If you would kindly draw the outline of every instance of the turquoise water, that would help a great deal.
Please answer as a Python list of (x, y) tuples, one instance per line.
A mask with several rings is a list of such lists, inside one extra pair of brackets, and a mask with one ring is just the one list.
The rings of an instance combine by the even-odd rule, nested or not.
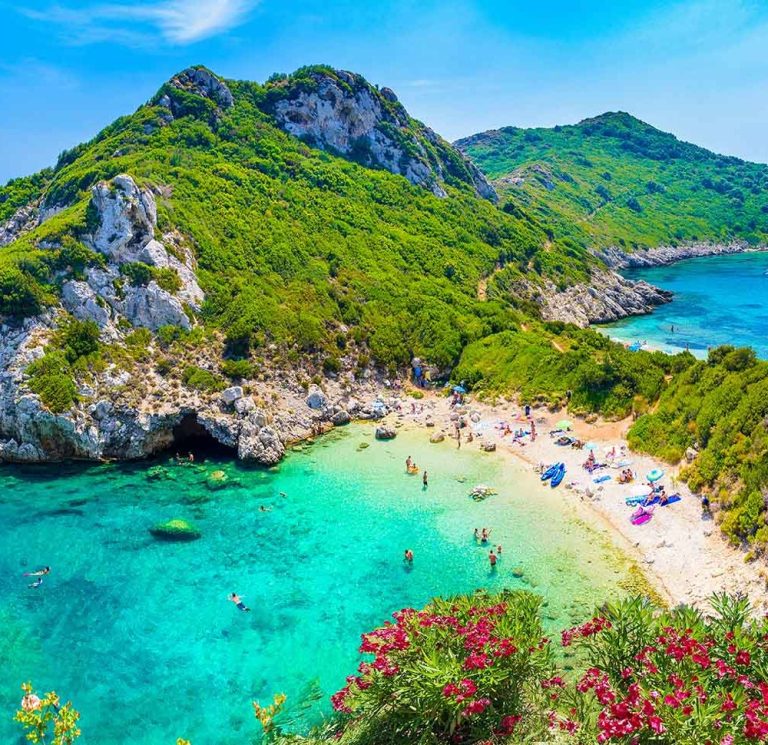
[(724, 344), (753, 347), (760, 358), (768, 358), (768, 253), (762, 252), (685, 260), (669, 266), (643, 269), (628, 270), (624, 273), (628, 278), (641, 279), (675, 293), (674, 302), (660, 307), (649, 315), (633, 317), (599, 327), (613, 338), (624, 342), (647, 341), (651, 347), (674, 353), (689, 348), (692, 353), (704, 358), (708, 347)]
[[(259, 733), (249, 703), (284, 691), (300, 728), (327, 710), (327, 698), (356, 667), (359, 636), (402, 606), (421, 605), (434, 595), (469, 591), (478, 587), (532, 587), (547, 598), (546, 623), (561, 629), (618, 590), (628, 566), (602, 536), (569, 517), (560, 492), (541, 487), (531, 473), (494, 455), (455, 450), (451, 444), (429, 445), (426, 432), (403, 433), (389, 443), (374, 442), (371, 427), (354, 424), (291, 456), (277, 470), (250, 469), (223, 458), (193, 465), (163, 461), (164, 478), (149, 479), (149, 464), (37, 468), (3, 467), (0, 471), (0, 620), (0, 743), (19, 741), (9, 717), (19, 700), (18, 684), (31, 679), (39, 690), (54, 688), (82, 711), (83, 745), (128, 744), (166, 745), (182, 735), (197, 744), (240, 745)], [(193, 520), (203, 532), (202, 540), (184, 544), (161, 543), (147, 533), (154, 522), (178, 516)], [(497, 573), (490, 574), (486, 550), (473, 544), (472, 529), (487, 526), (505, 549)], [(423, 491), (420, 477), (406, 476), (403, 463), (409, 453), (430, 471), (430, 487)], [(38, 590), (28, 589), (22, 573), (49, 563), (53, 571)], [(469, 487), (481, 482), (495, 485), (500, 493), (478, 504), (467, 497)], [(210, 491), (205, 476), (219, 468), (231, 478), (226, 489)], [(242, 613), (226, 600), (230, 591), (240, 592), (253, 612)], [(400, 559), (406, 547), (416, 552), (412, 570), (406, 569)]]

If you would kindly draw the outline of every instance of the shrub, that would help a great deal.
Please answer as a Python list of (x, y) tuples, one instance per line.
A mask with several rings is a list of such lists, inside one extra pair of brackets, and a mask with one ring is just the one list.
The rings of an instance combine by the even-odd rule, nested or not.
[(123, 264), (121, 268), (121, 273), (128, 278), (131, 285), (138, 286), (147, 286), (151, 281), (155, 281), (160, 288), (172, 293), (178, 292), (182, 286), (181, 280), (178, 274), (174, 269), (167, 267), (157, 267), (141, 262)]
[(64, 351), (49, 351), (42, 357), (32, 362), (26, 369), (26, 373), (30, 376), (28, 383), (30, 390), (39, 395), (43, 404), (51, 411), (55, 413), (61, 413), (70, 409), (77, 399), (77, 389), (70, 364)]
[(0, 271), (0, 315), (24, 318), (35, 315), (40, 312), (45, 294), (42, 289), (29, 274), (11, 266), (1, 266)]
[(80, 358), (94, 353), (99, 350), (99, 342), (100, 330), (98, 325), (95, 321), (70, 318), (60, 326), (57, 340), (63, 348), (68, 361), (72, 363)]
[(196, 390), (211, 392), (221, 390), (225, 387), (223, 381), (220, 377), (209, 371), (196, 366), (187, 366), (182, 373), (182, 382), (189, 388)]
[[(539, 680), (550, 678), (553, 672), (552, 661), (539, 621), (540, 597), (520, 591), (491, 596), (479, 593), (474, 596), (435, 600), (421, 612), (409, 608), (393, 614), (394, 622), (364, 635), (360, 651), (368, 657), (360, 666), (358, 675), (349, 677), (347, 685), (332, 697), (333, 708), (342, 715), (342, 726), (377, 734), (375, 742), (477, 742), (493, 733), (510, 734), (519, 728), (529, 735), (545, 733), (547, 720)], [(540, 698), (540, 711), (531, 712), (531, 702)]]
[(253, 364), (244, 359), (240, 360), (224, 359), (221, 364), (221, 370), (224, 375), (234, 380), (241, 379), (246, 379), (254, 377), (255, 371)]

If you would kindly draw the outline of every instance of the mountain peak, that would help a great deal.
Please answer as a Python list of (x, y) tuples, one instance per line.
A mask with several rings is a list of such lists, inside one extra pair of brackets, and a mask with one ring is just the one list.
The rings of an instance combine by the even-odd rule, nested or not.
[(174, 117), (182, 116), (189, 111), (190, 103), (187, 99), (190, 95), (202, 98), (209, 102), (213, 113), (217, 114), (232, 107), (234, 103), (234, 98), (227, 84), (210, 70), (201, 65), (187, 68), (176, 74), (166, 83), (162, 87), (156, 96), (152, 99), (152, 103), (169, 109)]
[(289, 75), (275, 75), (266, 82), (268, 111), (282, 129), (314, 146), (349, 158), (369, 167), (382, 168), (406, 178), (412, 183), (429, 189), (437, 196), (446, 196), (445, 185), (470, 185), (479, 196), (496, 201), (495, 192), (480, 171), (456, 149), (432, 130), (411, 117), (391, 89), (375, 87), (359, 74), (322, 65), (304, 67)]

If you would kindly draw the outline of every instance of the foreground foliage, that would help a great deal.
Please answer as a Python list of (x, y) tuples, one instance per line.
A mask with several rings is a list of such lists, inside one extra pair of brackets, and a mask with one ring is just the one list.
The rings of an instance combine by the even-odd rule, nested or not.
[(483, 744), (532, 742), (713, 744), (728, 745), (768, 740), (768, 621), (752, 619), (747, 600), (715, 595), (710, 617), (687, 607), (662, 612), (639, 598), (605, 606), (594, 618), (562, 633), (559, 646), (576, 648), (578, 668), (564, 671), (551, 641), (542, 638), (536, 611), (538, 600), (527, 592), (513, 592), (493, 596), (478, 595), (433, 602), (423, 611), (404, 610), (394, 614), (394, 622), (363, 636), (362, 652), (373, 656), (333, 699), (338, 718), (311, 737), (275, 736), (280, 743), (319, 743), (335, 741), (350, 745), (383, 745), (402, 742)]
[(35, 693), (30, 682), (22, 685), (23, 696), (19, 710), (15, 714), (14, 719), (21, 725), (26, 740), (32, 743), (50, 743), (50, 745), (72, 745), (81, 734), (77, 724), (80, 716), (69, 701), (62, 706), (58, 695), (54, 692), (45, 693), (42, 698)]

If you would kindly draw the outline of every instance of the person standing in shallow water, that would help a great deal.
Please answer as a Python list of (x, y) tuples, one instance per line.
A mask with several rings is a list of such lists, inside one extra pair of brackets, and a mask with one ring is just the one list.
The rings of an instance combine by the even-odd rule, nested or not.
[(428, 486), (428, 475), (426, 469), (425, 469), (423, 473), (423, 479), (422, 477), (423, 484), (423, 488), (427, 488)]
[(491, 570), (495, 570), (498, 558), (494, 552), (492, 548), (489, 553), (489, 561), (491, 569)]
[(404, 552), (404, 562), (408, 564), (412, 564), (413, 562), (414, 555), (412, 550), (407, 548)]

